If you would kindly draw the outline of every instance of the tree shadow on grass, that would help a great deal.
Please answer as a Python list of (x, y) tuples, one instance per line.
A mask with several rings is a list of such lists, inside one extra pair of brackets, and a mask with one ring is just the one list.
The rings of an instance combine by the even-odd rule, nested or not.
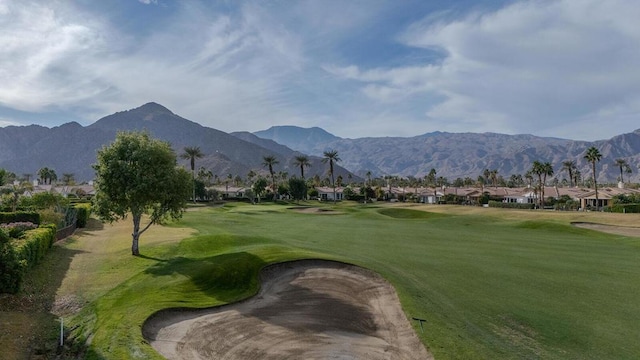
[(180, 274), (189, 278), (196, 287), (205, 294), (224, 302), (235, 301), (248, 295), (258, 287), (258, 272), (267, 264), (259, 257), (246, 252), (237, 252), (196, 259), (183, 257), (178, 257), (161, 262), (144, 271), (154, 276), (166, 276), (174, 274)]

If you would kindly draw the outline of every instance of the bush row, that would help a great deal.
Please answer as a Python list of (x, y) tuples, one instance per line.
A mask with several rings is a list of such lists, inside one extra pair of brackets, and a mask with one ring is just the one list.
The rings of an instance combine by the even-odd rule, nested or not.
[(510, 203), (498, 201), (494, 201), (492, 200), (488, 202), (489, 207), (505, 208), (518, 209), (534, 209), (535, 205), (536, 204), (524, 203)]
[(0, 223), (4, 223), (27, 222), (31, 222), (36, 224), (40, 224), (40, 217), (39, 213), (35, 212), (17, 211), (19, 212), (0, 212)]
[(11, 239), (4, 231), (0, 229), (0, 293), (5, 292), (14, 293), (19, 290), (25, 274), (27, 270), (31, 268), (41, 261), (55, 240), (56, 229), (55, 225), (46, 225), (36, 229), (25, 231), (23, 239)]
[(611, 206), (610, 210), (612, 211), (610, 212), (623, 213), (640, 213), (640, 204), (616, 204)]
[(82, 228), (84, 228), (86, 225), (91, 213), (91, 204), (89, 203), (77, 203), (72, 206), (77, 210), (77, 227)]

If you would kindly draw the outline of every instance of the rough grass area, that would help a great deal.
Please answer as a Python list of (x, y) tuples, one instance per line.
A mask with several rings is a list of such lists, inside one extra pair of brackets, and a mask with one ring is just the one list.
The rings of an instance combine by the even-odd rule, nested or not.
[(69, 253), (55, 299), (75, 299), (76, 306), (60, 310), (70, 318), (73, 337), (92, 340), (85, 357), (97, 359), (160, 358), (142, 338), (141, 325), (152, 312), (169, 307), (204, 307), (238, 300), (256, 292), (256, 272), (266, 264), (292, 259), (317, 257), (344, 261), (372, 269), (387, 278), (397, 289), (407, 316), (425, 318), (424, 333), (416, 322), (413, 328), (437, 359), (502, 359), (525, 358), (564, 359), (634, 359), (640, 357), (640, 309), (637, 305), (640, 294), (640, 239), (572, 227), (570, 222), (588, 222), (632, 226), (640, 220), (637, 214), (572, 213), (445, 206), (416, 206), (400, 204), (359, 204), (347, 203), (314, 205), (337, 212), (331, 216), (299, 212), (284, 205), (264, 204), (234, 204), (216, 208), (200, 208), (186, 213), (182, 222), (166, 227), (156, 227), (141, 238), (141, 257), (130, 256), (130, 226), (128, 222), (91, 228), (60, 247)]

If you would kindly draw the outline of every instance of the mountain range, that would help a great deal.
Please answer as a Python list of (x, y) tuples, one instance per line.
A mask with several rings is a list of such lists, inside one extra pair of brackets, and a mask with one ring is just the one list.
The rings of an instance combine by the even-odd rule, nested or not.
[[(226, 178), (228, 174), (245, 178), (250, 170), (264, 174), (269, 173), (262, 164), (264, 156), (275, 156), (280, 163), (273, 167), (276, 172), (284, 171), (290, 175), (299, 174), (299, 169), (293, 165), (294, 157), (302, 154), (272, 141), (259, 138), (250, 133), (237, 133), (233, 135), (204, 126), (176, 115), (168, 109), (156, 103), (149, 103), (135, 109), (119, 112), (105, 117), (86, 127), (74, 122), (51, 128), (34, 125), (28, 126), (10, 126), (0, 129), (0, 167), (12, 172), (20, 177), (24, 174), (31, 174), (33, 179), (39, 169), (45, 167), (55, 170), (59, 178), (65, 173), (73, 173), (77, 181), (85, 181), (93, 179), (94, 171), (91, 166), (96, 162), (96, 153), (100, 148), (111, 143), (119, 131), (147, 131), (152, 136), (169, 142), (179, 156), (185, 147), (200, 147), (204, 157), (196, 160), (196, 168), (203, 167), (222, 178)], [(317, 175), (324, 176), (327, 168), (320, 157), (309, 156), (311, 167), (305, 169), (305, 177)], [(349, 172), (338, 165), (335, 169), (336, 176), (341, 175), (346, 178)], [(182, 164), (188, 167), (186, 160), (180, 160)]]
[[(293, 163), (294, 156), (308, 154), (312, 165), (305, 170), (305, 177), (327, 176), (327, 165), (321, 162), (324, 150), (337, 150), (341, 160), (336, 170), (336, 176), (341, 175), (345, 178), (352, 172), (355, 179), (364, 178), (369, 171), (373, 176), (392, 175), (423, 177), (433, 168), (438, 175), (450, 179), (469, 177), (474, 179), (486, 169), (495, 170), (506, 179), (512, 174), (525, 174), (535, 160), (551, 163), (559, 179), (569, 177), (561, 171), (563, 161), (575, 160), (584, 178), (591, 176), (591, 166), (583, 157), (588, 146), (596, 146), (604, 156), (598, 165), (598, 181), (615, 182), (619, 175), (619, 169), (614, 163), (615, 159), (624, 158), (631, 165), (633, 173), (625, 176), (625, 180), (639, 181), (638, 168), (640, 161), (640, 130), (616, 136), (610, 139), (592, 142), (524, 135), (509, 135), (493, 133), (456, 133), (436, 132), (410, 137), (375, 137), (348, 139), (335, 136), (320, 128), (303, 128), (292, 126), (276, 126), (255, 133), (243, 132), (226, 133), (183, 118), (157, 103), (149, 103), (140, 107), (106, 116), (86, 127), (74, 122), (51, 128), (36, 125), (0, 127), (0, 167), (19, 175), (28, 174), (34, 175), (43, 166), (55, 170), (59, 177), (64, 173), (73, 173), (78, 181), (90, 180), (95, 175), (91, 166), (95, 162), (97, 150), (113, 141), (118, 131), (145, 130), (153, 136), (169, 142), (179, 155), (186, 146), (198, 146), (206, 156), (196, 161), (196, 167), (203, 167), (222, 178), (230, 174), (244, 178), (250, 170), (264, 174), (263, 157), (273, 155), (280, 161), (275, 170), (297, 175), (300, 171)], [(188, 166), (186, 161), (181, 160), (181, 164)]]
[(411, 137), (372, 137), (351, 139), (337, 137), (319, 128), (302, 128), (291, 126), (276, 126), (253, 134), (271, 140), (306, 154), (321, 156), (322, 152), (330, 149), (338, 151), (342, 160), (341, 164), (349, 170), (362, 177), (369, 171), (375, 175), (425, 176), (432, 169), (436, 170), (438, 176), (445, 176), (451, 181), (457, 178), (470, 177), (474, 179), (486, 169), (495, 170), (506, 179), (512, 174), (524, 174), (531, 169), (533, 161), (550, 162), (559, 180), (569, 176), (561, 170), (563, 161), (574, 160), (584, 179), (592, 176), (591, 164), (584, 159), (587, 147), (596, 146), (603, 156), (597, 166), (599, 182), (616, 182), (621, 170), (615, 164), (615, 159), (626, 159), (633, 173), (624, 175), (624, 180), (639, 181), (640, 147), (640, 129), (605, 140), (591, 142), (527, 135), (510, 135), (494, 133), (457, 133), (433, 132)]

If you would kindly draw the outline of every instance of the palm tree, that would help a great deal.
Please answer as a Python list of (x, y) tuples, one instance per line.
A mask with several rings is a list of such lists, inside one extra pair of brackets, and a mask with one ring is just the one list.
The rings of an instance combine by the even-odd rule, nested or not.
[(592, 147), (588, 148), (584, 157), (588, 161), (592, 163), (592, 168), (594, 184), (596, 201), (596, 210), (598, 207), (599, 200), (598, 198), (597, 181), (596, 166), (596, 162), (600, 162), (602, 155), (596, 147), (592, 146)]
[(570, 183), (570, 187), (573, 187), (573, 183), (574, 175), (573, 177), (574, 172), (577, 168), (576, 163), (574, 160), (563, 161), (562, 164), (563, 166), (561, 170), (566, 171), (568, 172), (569, 176)]
[(371, 177), (372, 175), (371, 171), (367, 171), (366, 174), (366, 176), (368, 180), (368, 186), (371, 186)]
[(299, 166), (301, 173), (301, 178), (305, 180), (304, 173), (304, 168), (307, 167), (311, 167), (311, 163), (309, 161), (308, 157), (305, 155), (298, 155), (300, 156), (295, 156), (294, 160), (294, 164), (295, 166)]
[(619, 167), (620, 171), (620, 182), (624, 183), (623, 176), (623, 171), (629, 174), (632, 172), (631, 168), (627, 161), (624, 159), (616, 159), (615, 161), (615, 165)]
[(545, 185), (547, 176), (553, 175), (554, 171), (552, 165), (548, 162), (542, 163), (536, 160), (533, 164), (531, 171), (531, 173), (537, 175), (538, 177), (540, 199), (539, 200), (541, 210), (544, 206)]
[(195, 188), (195, 158), (201, 158), (205, 155), (201, 151), (199, 147), (184, 147), (184, 153), (179, 157), (190, 160), (190, 165), (192, 173), (193, 185), (193, 202), (196, 203)]
[(322, 160), (323, 163), (329, 163), (329, 171), (331, 178), (333, 190), (333, 196), (334, 204), (336, 201), (336, 193), (334, 175), (334, 163), (336, 163), (340, 161), (340, 159), (336, 150), (328, 150), (323, 153), (324, 158)]
[(75, 182), (73, 173), (63, 173), (63, 180), (62, 180), (65, 185), (70, 185)]
[(494, 169), (489, 172), (489, 176), (495, 188), (497, 189), (498, 171), (497, 169)]
[(273, 166), (280, 163), (279, 162), (274, 155), (270, 155), (268, 156), (264, 156), (263, 159), (263, 166), (267, 166), (272, 179), (272, 189), (274, 193), (274, 201), (277, 190), (274, 173)]

